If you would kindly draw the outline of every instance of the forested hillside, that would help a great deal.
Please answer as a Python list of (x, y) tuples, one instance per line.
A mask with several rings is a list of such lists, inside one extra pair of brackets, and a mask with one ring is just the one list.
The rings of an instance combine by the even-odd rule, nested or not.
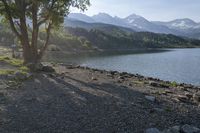
[(200, 42), (199, 40), (189, 39), (184, 38), (169, 34), (158, 34), (147, 32), (134, 32), (130, 33), (120, 30), (109, 30), (109, 32), (104, 31), (96, 29), (86, 30), (87, 29), (78, 28), (74, 28), (68, 27), (67, 26), (66, 31), (68, 34), (72, 34), (74, 36), (81, 37), (86, 39), (94, 46), (104, 49), (121, 49), (140, 48), (179, 48), (194, 47), (198, 47), (200, 46)]
[[(61, 29), (57, 31), (53, 31), (51, 35), (49, 48), (47, 49), (50, 51), (68, 51), (78, 53), (79, 51), (100, 50), (121, 50), (131, 49), (162, 48), (181, 48), (196, 47), (200, 47), (200, 41), (192, 39), (184, 38), (173, 35), (167, 34), (159, 34), (147, 32), (140, 32), (128, 31), (128, 29), (123, 29), (123, 28), (110, 25), (101, 25), (101, 29), (93, 28), (89, 29), (79, 28), (66, 27), (65, 29)], [(1, 25), (0, 28), (0, 39), (1, 45), (11, 46), (14, 42), (17, 43), (17, 41), (10, 30), (6, 28)], [(38, 39), (39, 44), (43, 44), (45, 39), (45, 35), (43, 31), (41, 31), (39, 41)]]

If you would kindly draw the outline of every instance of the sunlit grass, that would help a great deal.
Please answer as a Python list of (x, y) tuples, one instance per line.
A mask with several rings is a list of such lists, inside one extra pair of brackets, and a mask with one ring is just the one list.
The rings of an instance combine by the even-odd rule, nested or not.
[(0, 61), (5, 62), (13, 66), (19, 67), (23, 65), (23, 60), (11, 58), (11, 57), (4, 56), (0, 56)]
[(0, 70), (0, 75), (4, 75), (13, 74), (16, 72), (14, 70), (10, 70), (2, 69), (4, 70)]

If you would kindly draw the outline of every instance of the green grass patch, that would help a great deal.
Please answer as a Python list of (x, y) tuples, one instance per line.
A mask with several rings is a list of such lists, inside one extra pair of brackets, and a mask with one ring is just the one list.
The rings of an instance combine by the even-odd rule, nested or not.
[(5, 70), (0, 70), (0, 75), (4, 75), (13, 74), (16, 72), (12, 70), (8, 70), (4, 69)]
[(0, 61), (5, 62), (13, 66), (19, 67), (23, 65), (23, 60), (11, 58), (11, 57), (4, 56), (0, 56)]
[(25, 66), (21, 66), (19, 69), (20, 71), (25, 72), (30, 72), (30, 69), (29, 68)]
[(170, 86), (175, 87), (179, 86), (178, 85), (178, 83), (174, 81), (175, 82), (171, 82), (170, 85)]

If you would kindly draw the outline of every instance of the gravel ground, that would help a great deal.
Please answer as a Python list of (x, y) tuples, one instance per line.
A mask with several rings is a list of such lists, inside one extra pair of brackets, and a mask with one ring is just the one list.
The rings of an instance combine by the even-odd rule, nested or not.
[[(88, 132), (95, 133), (143, 133), (148, 128), (156, 127), (162, 130), (177, 125), (190, 124), (200, 128), (200, 108), (197, 104), (190, 100), (186, 101), (177, 100), (178, 95), (181, 95), (186, 92), (195, 93), (197, 90), (193, 90), (169, 87), (170, 88), (157, 87), (147, 84), (147, 80), (141, 80), (140, 78), (132, 76), (122, 76), (118, 73), (113, 75), (105, 71), (101, 71), (88, 69), (58, 66), (56, 68), (57, 73), (48, 73), (34, 74), (32, 78), (24, 82), (18, 86), (1, 87), (0, 92), (0, 132), (5, 133), (80, 133), (84, 133)], [(151, 96), (156, 99), (148, 99), (144, 96)], [(1, 79), (2, 83), (6, 79)]]

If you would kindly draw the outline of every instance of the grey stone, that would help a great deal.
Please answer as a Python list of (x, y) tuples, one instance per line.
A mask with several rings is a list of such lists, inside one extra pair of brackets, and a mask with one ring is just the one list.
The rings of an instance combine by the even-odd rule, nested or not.
[(188, 97), (183, 95), (178, 95), (177, 98), (179, 101), (184, 102), (188, 102)]
[(150, 128), (146, 130), (145, 133), (162, 133), (156, 128)]
[(200, 91), (196, 93), (193, 95), (193, 100), (196, 102), (200, 102)]
[(192, 126), (185, 124), (187, 125), (182, 126), (181, 129), (181, 133), (200, 133), (200, 129), (196, 128), (197, 127)]
[(153, 96), (145, 96), (145, 99), (149, 100), (147, 101), (155, 102), (156, 100), (157, 99)]
[(162, 133), (180, 133), (180, 126), (175, 126), (171, 128), (163, 131)]

